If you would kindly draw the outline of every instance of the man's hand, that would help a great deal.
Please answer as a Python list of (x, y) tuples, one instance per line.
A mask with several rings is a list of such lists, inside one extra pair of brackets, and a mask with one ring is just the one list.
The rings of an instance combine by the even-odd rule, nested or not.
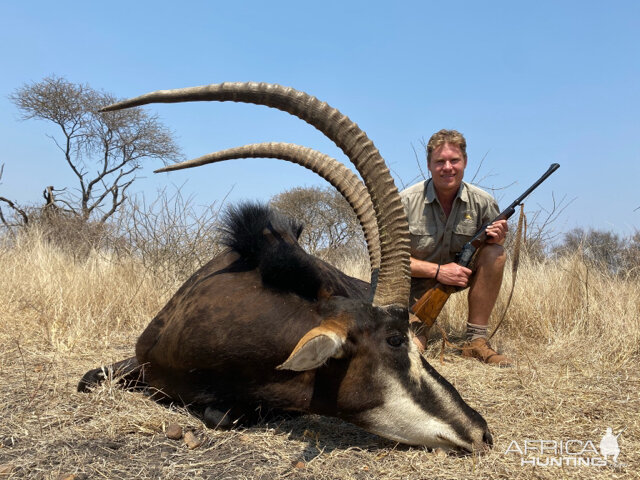
[(508, 229), (508, 225), (506, 220), (499, 220), (487, 226), (486, 231), (487, 237), (486, 243), (491, 244), (497, 244), (501, 245), (504, 243)]
[(471, 270), (454, 262), (442, 265), (441, 264), (437, 277), (437, 281), (445, 285), (457, 286), (462, 287), (466, 287), (473, 270)]

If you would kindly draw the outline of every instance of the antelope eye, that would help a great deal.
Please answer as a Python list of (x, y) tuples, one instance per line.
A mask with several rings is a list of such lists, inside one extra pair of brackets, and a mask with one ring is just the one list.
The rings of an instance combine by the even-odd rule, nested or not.
[(394, 334), (396, 335), (389, 336), (386, 340), (388, 344), (392, 347), (399, 347), (404, 343), (405, 343), (406, 338), (402, 335), (398, 334)]

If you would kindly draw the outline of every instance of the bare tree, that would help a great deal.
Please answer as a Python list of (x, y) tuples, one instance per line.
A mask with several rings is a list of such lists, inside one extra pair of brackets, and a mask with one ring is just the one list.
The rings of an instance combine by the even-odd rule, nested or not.
[[(19, 206), (14, 202), (7, 198), (0, 196), (0, 201), (8, 206), (12, 211), (13, 215), (19, 215), (23, 224), (26, 225), (28, 224), (29, 220), (28, 216), (24, 209)], [(15, 224), (10, 223), (5, 217), (1, 207), (0, 208), (0, 221), (3, 225), (9, 229), (13, 226), (15, 226)], [(4, 163), (0, 167), (0, 180), (2, 179), (4, 168)]]
[(613, 274), (626, 275), (629, 269), (636, 269), (638, 265), (636, 253), (640, 251), (640, 235), (636, 234), (628, 238), (622, 238), (615, 232), (590, 228), (586, 230), (582, 228), (575, 228), (564, 234), (563, 242), (554, 249), (555, 255), (567, 255), (577, 253), (581, 254), (585, 261)]
[(167, 289), (174, 289), (176, 275), (182, 282), (224, 248), (219, 242), (218, 217), (226, 199), (205, 207), (197, 206), (193, 197), (184, 197), (180, 187), (170, 189), (161, 189), (153, 201), (147, 202), (142, 194), (135, 195), (129, 198), (111, 221), (116, 237), (109, 243), (112, 247), (124, 253), (140, 258), (145, 267), (159, 279), (167, 280)]
[(629, 236), (623, 240), (624, 244), (623, 259), (623, 266), (625, 274), (628, 277), (636, 279), (640, 277), (640, 231), (636, 230), (634, 234)]
[(364, 238), (360, 225), (352, 209), (344, 198), (334, 188), (297, 187), (274, 196), (271, 200), (271, 205), (286, 214), (303, 222), (305, 227), (298, 242), (310, 253), (331, 260), (339, 250), (343, 251), (351, 249), (364, 251), (365, 247)]
[(117, 210), (127, 197), (127, 190), (135, 180), (135, 172), (140, 169), (143, 160), (149, 158), (159, 159), (165, 162), (177, 159), (180, 155), (171, 133), (157, 118), (138, 108), (106, 113), (98, 113), (98, 109), (117, 100), (112, 95), (94, 90), (87, 85), (76, 84), (52, 75), (39, 82), (24, 85), (12, 93), (9, 97), (19, 109), (23, 120), (32, 119), (46, 120), (59, 127), (61, 135), (49, 135), (63, 155), (64, 160), (78, 180), (78, 189), (74, 192), (49, 188), (48, 205), (59, 204), (85, 221), (92, 220), (103, 223)]
[[(553, 193), (551, 195), (551, 203), (545, 201), (545, 205), (538, 203), (536, 210), (526, 210), (523, 241), (521, 245), (521, 252), (526, 253), (529, 258), (533, 260), (540, 261), (544, 260), (552, 247), (563, 234), (555, 228), (555, 224), (565, 210), (573, 201), (564, 196), (558, 201)], [(510, 252), (515, 244), (519, 213), (519, 208), (509, 222), (509, 233), (506, 240), (505, 246)]]

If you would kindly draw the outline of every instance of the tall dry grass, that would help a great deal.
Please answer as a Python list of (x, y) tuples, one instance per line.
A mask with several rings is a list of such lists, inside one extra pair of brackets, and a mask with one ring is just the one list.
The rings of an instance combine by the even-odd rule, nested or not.
[[(93, 251), (83, 260), (48, 243), (36, 229), (0, 246), (0, 478), (53, 478), (73, 474), (78, 478), (586, 478), (638, 478), (640, 443), (640, 371), (640, 290), (635, 283), (613, 276), (583, 260), (579, 255), (541, 262), (522, 259), (513, 301), (493, 342), (516, 360), (513, 369), (495, 369), (461, 358), (448, 348), (441, 364), (439, 334), (433, 330), (427, 358), (488, 421), (495, 437), (495, 449), (483, 457), (440, 456), (421, 449), (395, 445), (338, 421), (313, 416), (229, 432), (206, 429), (201, 422), (181, 409), (159, 406), (138, 393), (123, 392), (109, 382), (91, 394), (77, 394), (74, 387), (85, 370), (132, 355), (136, 337), (184, 279), (181, 272), (164, 268), (162, 278), (146, 269), (138, 258)], [(543, 468), (520, 465), (520, 457), (504, 453), (511, 441), (527, 439), (591, 439), (597, 443), (608, 426), (617, 432), (626, 428), (620, 439), (620, 466)], [(453, 340), (463, 334), (466, 318), (466, 293), (457, 293), (449, 301), (438, 323)], [(175, 421), (204, 439), (204, 444), (194, 451), (163, 436), (167, 423)], [(511, 278), (507, 270), (495, 316), (503, 310)], [(367, 276), (366, 260), (347, 266), (354, 274)]]
[[(4, 245), (0, 250), (0, 288), (2, 292), (0, 299), (0, 309), (5, 319), (13, 319), (15, 322), (4, 322), (5, 326), (12, 325), (5, 332), (24, 342), (34, 342), (40, 347), (62, 354), (70, 351), (111, 344), (125, 332), (140, 328), (153, 312), (162, 306), (168, 294), (159, 295), (157, 291), (168, 290), (165, 284), (147, 273), (140, 262), (130, 257), (122, 260), (113, 254), (93, 250), (82, 261), (76, 261), (71, 254), (50, 244), (37, 228), (18, 236), (11, 245)], [(179, 286), (177, 278), (174, 285)]]
[[(564, 348), (572, 355), (577, 351), (588, 349), (591, 353), (588, 362), (606, 362), (611, 369), (635, 361), (640, 353), (640, 290), (636, 280), (612, 275), (607, 270), (589, 262), (579, 252), (572, 255), (535, 262), (526, 257), (521, 259), (517, 273), (514, 294), (505, 318), (496, 335), (496, 339), (513, 342), (531, 342), (535, 344), (553, 345)], [(467, 307), (466, 302), (466, 293), (457, 293), (450, 298), (439, 321), (454, 335), (462, 335), (466, 326)], [(505, 309), (513, 277), (509, 264), (505, 270), (502, 290), (493, 313), (491, 325), (495, 326)]]

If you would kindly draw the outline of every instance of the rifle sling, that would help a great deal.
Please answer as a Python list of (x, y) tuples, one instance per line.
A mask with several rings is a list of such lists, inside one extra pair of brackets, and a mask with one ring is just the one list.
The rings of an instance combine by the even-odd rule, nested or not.
[(522, 241), (526, 238), (526, 216), (524, 213), (524, 204), (520, 204), (520, 214), (519, 216), (514, 247), (512, 263), (512, 280), (511, 289), (508, 297), (507, 302), (500, 319), (494, 330), (489, 336), (487, 340), (490, 340), (495, 334), (505, 319), (507, 311), (510, 305), (514, 291), (518, 268), (519, 266), (519, 260)]
[[(511, 289), (508, 297), (507, 302), (500, 319), (494, 330), (487, 339), (488, 342), (495, 334), (505, 318), (513, 296), (519, 263), (519, 259), (522, 241), (526, 238), (526, 216), (524, 213), (524, 204), (521, 204), (520, 214), (516, 234), (512, 264), (512, 278)], [(439, 355), (441, 364), (444, 364), (444, 352), (445, 346), (461, 351), (468, 350), (472, 348), (456, 345), (450, 342), (444, 329), (436, 322), (434, 324), (440, 332), (442, 337), (442, 341), (441, 350)]]

